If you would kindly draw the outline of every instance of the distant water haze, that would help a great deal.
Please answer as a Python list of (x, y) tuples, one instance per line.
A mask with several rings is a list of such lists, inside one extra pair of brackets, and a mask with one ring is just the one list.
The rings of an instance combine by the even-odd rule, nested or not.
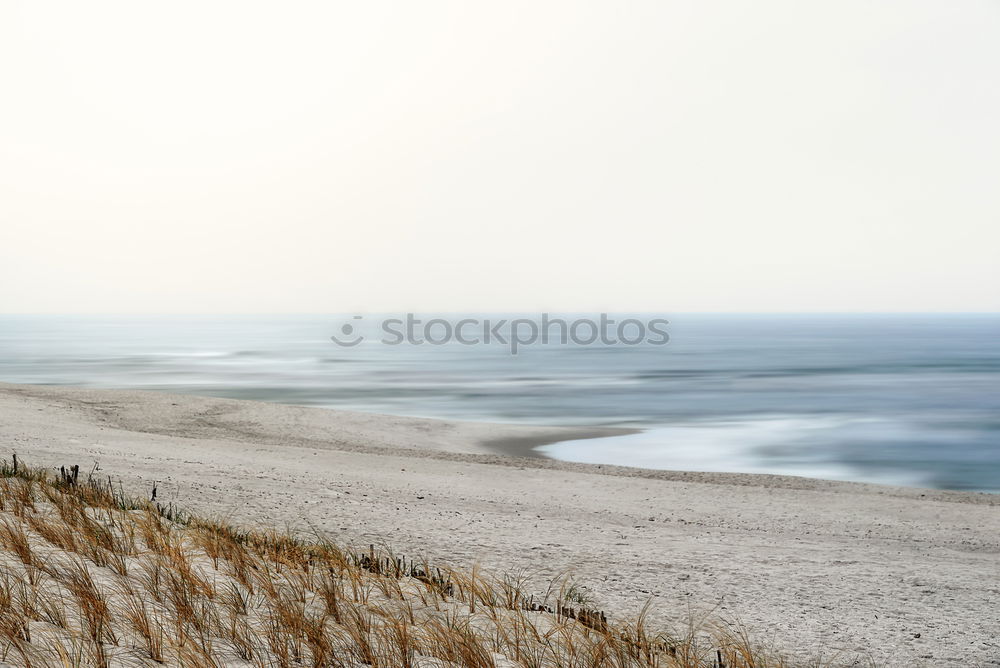
[(329, 340), (352, 316), (0, 316), (0, 381), (136, 388), (440, 418), (546, 424), (629, 426), (643, 429), (637, 435), (544, 445), (542, 453), (563, 460), (669, 469), (770, 473), (1000, 493), (1000, 315), (675, 315), (670, 317), (668, 346), (538, 345), (524, 347), (516, 357), (497, 345), (387, 346), (372, 336), (356, 347), (342, 348)]

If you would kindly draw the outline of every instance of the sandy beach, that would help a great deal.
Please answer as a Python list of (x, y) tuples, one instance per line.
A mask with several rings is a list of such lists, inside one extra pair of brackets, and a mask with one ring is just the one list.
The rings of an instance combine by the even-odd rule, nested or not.
[(399, 553), (485, 568), (528, 571), (539, 584), (567, 571), (588, 591), (596, 606), (620, 617), (635, 614), (650, 600), (656, 620), (678, 626), (707, 615), (742, 623), (757, 640), (790, 655), (850, 661), (868, 659), (887, 666), (1000, 666), (1000, 496), (834, 482), (777, 476), (657, 471), (556, 462), (537, 456), (531, 448), (545, 443), (623, 433), (610, 430), (451, 422), (149, 392), (0, 384), (0, 432), (7, 457), (13, 452), (34, 465), (80, 464), (87, 471), (95, 465), (137, 492), (158, 484), (160, 498), (238, 522), (320, 530), (346, 544), (386, 543)]

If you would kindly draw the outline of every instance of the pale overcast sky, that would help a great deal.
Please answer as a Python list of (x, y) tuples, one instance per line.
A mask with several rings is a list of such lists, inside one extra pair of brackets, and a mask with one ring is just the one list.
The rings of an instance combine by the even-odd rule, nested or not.
[(1000, 305), (1000, 3), (993, 0), (805, 0), (605, 2), (178, 2), (33, 1), (0, 3), (0, 312), (268, 312), (570, 310), (725, 311), (996, 311)]

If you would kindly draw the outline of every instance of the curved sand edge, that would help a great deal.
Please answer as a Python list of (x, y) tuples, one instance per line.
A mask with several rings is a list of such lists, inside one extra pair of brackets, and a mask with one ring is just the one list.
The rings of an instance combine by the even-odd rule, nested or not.
[(997, 496), (746, 474), (688, 473), (587, 465), (495, 454), (505, 447), (579, 437), (579, 430), (437, 421), (145, 392), (0, 384), (0, 443), (34, 465), (95, 463), (138, 493), (157, 481), (161, 498), (241, 523), (316, 529), (349, 544), (389, 541), (398, 553), (467, 565), (478, 562), (489, 570), (527, 571), (543, 590), (546, 579), (568, 571), (611, 615), (634, 615), (651, 599), (656, 621), (677, 625), (704, 613), (742, 621), (752, 636), (798, 655), (870, 656), (884, 666), (984, 665), (1000, 659), (995, 578), (1000, 560), (1000, 510)]
[(356, 452), (395, 449), (442, 452), (456, 454), (543, 457), (534, 447), (556, 442), (637, 433), (635, 429), (522, 425), (413, 417), (225, 398), (142, 390), (101, 389), (65, 386), (0, 383), (0, 396), (17, 396), (56, 403), (79, 417), (130, 431), (190, 438), (217, 437), (250, 442), (270, 442), (312, 446)]
[(186, 438), (219, 438), (247, 443), (276, 444), (385, 455), (402, 454), (447, 460), (685, 482), (886, 495), (975, 504), (1000, 505), (1000, 495), (993, 494), (837, 481), (782, 475), (661, 470), (622, 466), (575, 463), (552, 459), (535, 449), (540, 446), (561, 441), (590, 439), (636, 433), (637, 429), (523, 425), (423, 418), (141, 390), (96, 389), (66, 386), (9, 384), (0, 382), (0, 397), (17, 396), (56, 403), (86, 420), (128, 431)]

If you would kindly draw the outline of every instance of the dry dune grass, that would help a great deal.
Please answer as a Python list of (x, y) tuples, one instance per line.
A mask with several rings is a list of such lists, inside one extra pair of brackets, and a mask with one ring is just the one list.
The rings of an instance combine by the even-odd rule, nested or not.
[(724, 625), (699, 626), (678, 637), (648, 629), (644, 618), (612, 624), (600, 612), (578, 609), (580, 599), (563, 582), (539, 597), (528, 594), (521, 578), (411, 563), (372, 548), (358, 555), (321, 539), (305, 539), (277, 531), (244, 530), (219, 522), (180, 514), (173, 508), (129, 497), (106, 480), (79, 480), (78, 469), (56, 473), (26, 467), (15, 460), (0, 464), (0, 661), (23, 666), (308, 666), (400, 668), (459, 666), (471, 668), (522, 666), (526, 668), (647, 667), (770, 667), (792, 665), (756, 650), (745, 635)]

